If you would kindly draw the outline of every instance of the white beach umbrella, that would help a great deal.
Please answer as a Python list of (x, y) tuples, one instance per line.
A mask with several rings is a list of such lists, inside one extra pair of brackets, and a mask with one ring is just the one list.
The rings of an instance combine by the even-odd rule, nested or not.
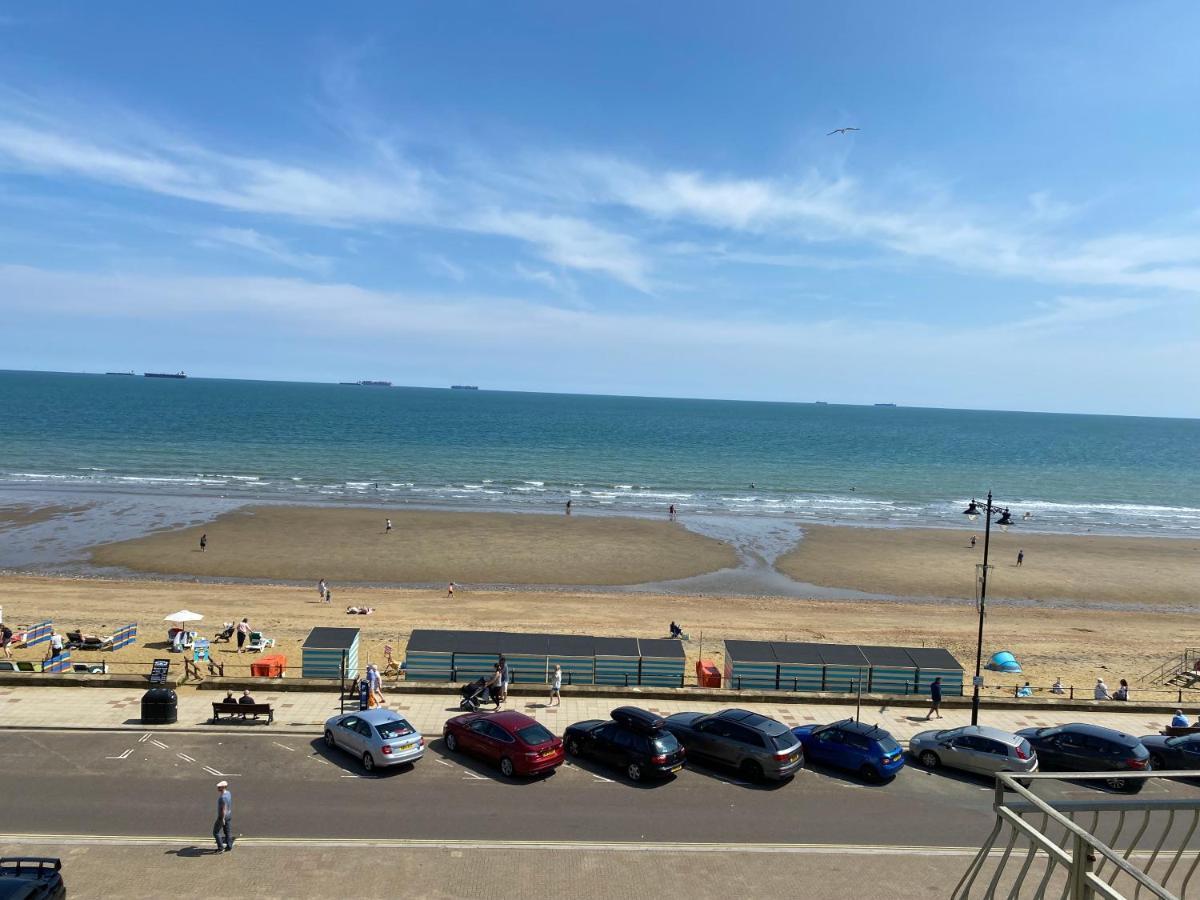
[(164, 617), (164, 621), (179, 623), (199, 621), (203, 619), (203, 615), (189, 611), (185, 609)]

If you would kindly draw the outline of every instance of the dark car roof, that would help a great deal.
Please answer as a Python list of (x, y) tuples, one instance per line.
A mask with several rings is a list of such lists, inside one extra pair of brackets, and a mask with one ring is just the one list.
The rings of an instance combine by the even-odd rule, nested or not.
[(612, 719), (620, 724), (635, 730), (645, 732), (652, 732), (661, 730), (666, 726), (663, 718), (657, 714), (634, 706), (622, 706), (611, 710)]
[(876, 725), (872, 725), (862, 722), (856, 722), (850, 719), (831, 723), (830, 727), (836, 727), (840, 730), (850, 733), (857, 734), (876, 739), (891, 738), (890, 733)]
[(789, 729), (781, 723), (775, 720), (757, 713), (741, 709), (728, 709), (717, 712), (714, 716), (727, 721), (735, 722), (754, 729), (768, 735), (776, 735), (786, 733)]
[[(1069, 732), (1091, 736), (1132, 746), (1141, 743), (1137, 737), (1107, 727), (1086, 723), (1070, 723), (1060, 726), (1053, 726), (1058, 733)], [(1037, 731), (1044, 731), (1050, 729), (1040, 729)]]

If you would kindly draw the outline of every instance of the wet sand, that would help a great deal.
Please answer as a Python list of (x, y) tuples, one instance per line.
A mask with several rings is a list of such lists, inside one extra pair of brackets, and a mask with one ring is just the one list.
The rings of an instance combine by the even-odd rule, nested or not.
[[(736, 552), (723, 542), (692, 533), (677, 523), (630, 518), (316, 507), (262, 506), (246, 508), (221, 516), (206, 525), (152, 534), (143, 538), (98, 546), (91, 555), (94, 565), (119, 567), (139, 573), (276, 580), (406, 584), (459, 583), (520, 585), (615, 586), (689, 577), (736, 564)], [(200, 534), (208, 533), (207, 552), (199, 552)], [(383, 532), (388, 516), (395, 526), (390, 534)]]
[[(977, 619), (973, 604), (809, 601), (784, 598), (715, 598), (558, 591), (460, 591), (449, 601), (444, 590), (367, 589), (332, 581), (336, 601), (331, 607), (320, 604), (314, 587), (47, 578), (0, 576), (5, 621), (15, 626), (51, 618), (61, 630), (78, 627), (106, 634), (126, 622), (140, 622), (139, 644), (113, 654), (76, 653), (79, 659), (104, 659), (121, 671), (145, 671), (154, 657), (163, 655), (166, 631), (162, 617), (183, 607), (206, 615), (197, 630), (210, 638), (223, 622), (248, 617), (252, 626), (274, 637), (292, 665), (299, 663), (301, 641), (314, 626), (351, 626), (361, 628), (364, 657), (381, 662), (383, 644), (391, 642), (399, 659), (412, 628), (489, 629), (665, 638), (669, 621), (679, 621), (692, 639), (685, 644), (690, 674), (701, 654), (723, 666), (723, 638), (947, 647), (968, 670), (973, 669)], [(1026, 669), (1022, 677), (988, 673), (988, 685), (1010, 686), (1028, 679), (1036, 685), (1049, 685), (1057, 677), (1088, 691), (1099, 676), (1112, 685), (1125, 676), (1138, 688), (1137, 678), (1185, 646), (1200, 646), (1200, 625), (1192, 613), (1137, 614), (1132, 612), (1015, 607), (1001, 602), (989, 607), (984, 657), (1002, 648), (1014, 651)], [(228, 664), (228, 674), (245, 674), (250, 657), (237, 657), (226, 643), (213, 646), (215, 658)], [(349, 603), (376, 607), (372, 616), (349, 616), (343, 611)], [(36, 650), (15, 652), (18, 658), (37, 658)]]
[[(1008, 533), (992, 531), (988, 597), (1043, 601), (1061, 600), (1134, 606), (1200, 606), (1200, 540), (1033, 534), (1016, 527)], [(975, 598), (975, 565), (982, 562), (983, 534), (982, 529), (877, 529), (806, 525), (804, 539), (777, 562), (778, 569), (800, 582), (905, 597)], [(1015, 566), (1018, 550), (1026, 551), (1023, 566)], [(968, 545), (972, 534), (979, 535), (975, 549)]]
[(12, 529), (17, 529), (67, 516), (88, 509), (86, 505), (69, 506), (63, 505), (51, 505), (35, 507), (23, 505), (0, 506), (0, 532)]

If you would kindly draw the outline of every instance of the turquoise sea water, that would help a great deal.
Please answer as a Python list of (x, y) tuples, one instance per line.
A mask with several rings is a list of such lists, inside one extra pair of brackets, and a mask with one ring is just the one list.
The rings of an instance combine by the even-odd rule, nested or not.
[(1200, 420), (1186, 420), (974, 411), (414, 389), (202, 379), (176, 380), (0, 371), (0, 495), (138, 495), (462, 506), (501, 509), (558, 509), (570, 497), (577, 510), (660, 514), (673, 502), (686, 515), (769, 517), (805, 521), (917, 526), (961, 522), (964, 502), (991, 489), (1019, 517), (1028, 511), (1037, 530), (1200, 535)]

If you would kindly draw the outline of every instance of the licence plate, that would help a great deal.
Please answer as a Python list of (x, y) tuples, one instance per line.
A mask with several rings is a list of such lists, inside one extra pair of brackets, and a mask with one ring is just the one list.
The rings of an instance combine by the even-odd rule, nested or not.
[(675, 765), (677, 766), (673, 766), (670, 770), (671, 773), (675, 773), (681, 770), (682, 770), (683, 766), (681, 765)]
[(399, 745), (397, 748), (398, 751), (405, 751), (413, 749), (416, 745), (416, 742), (413, 742), (405, 744)]

